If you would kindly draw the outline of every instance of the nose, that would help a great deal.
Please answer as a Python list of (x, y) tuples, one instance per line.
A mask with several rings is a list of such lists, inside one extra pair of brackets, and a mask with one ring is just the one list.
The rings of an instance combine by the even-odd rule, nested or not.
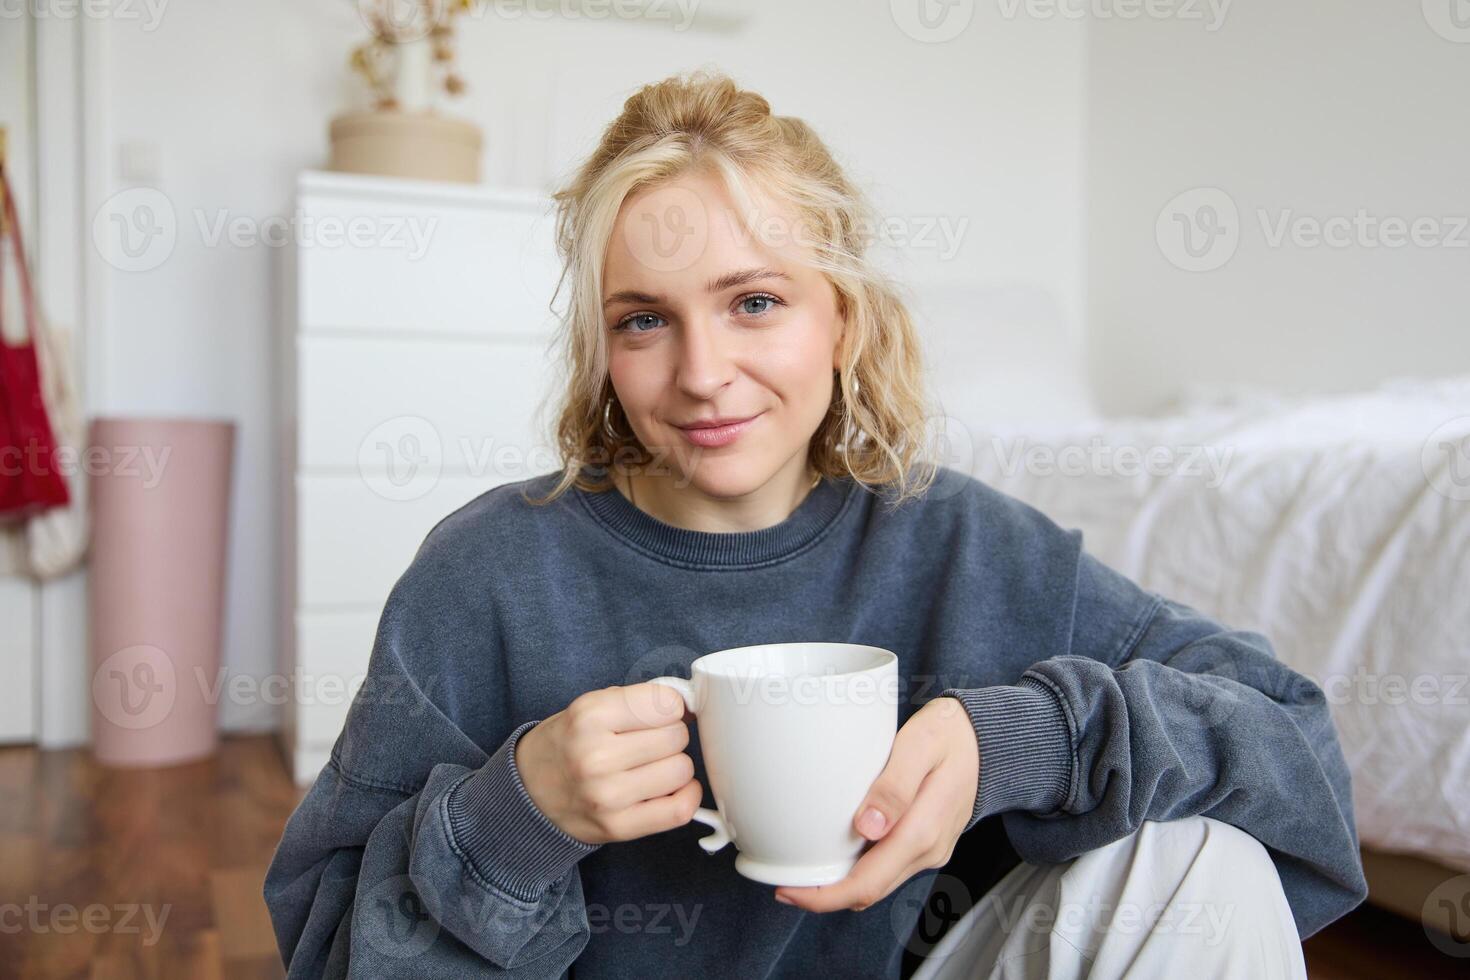
[(726, 333), (718, 323), (706, 320), (698, 321), (687, 321), (678, 339), (679, 349), (676, 380), (681, 391), (696, 399), (709, 399), (732, 380), (735, 366), (726, 345), (728, 341)]

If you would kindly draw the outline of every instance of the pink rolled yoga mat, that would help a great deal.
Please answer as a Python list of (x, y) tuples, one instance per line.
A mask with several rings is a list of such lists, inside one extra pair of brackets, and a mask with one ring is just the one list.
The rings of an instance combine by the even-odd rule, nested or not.
[(98, 418), (90, 426), (87, 456), (82, 461), (90, 482), (93, 533), (89, 582), (92, 736), (95, 758), (103, 765), (129, 767), (171, 765), (211, 755), (217, 744), (218, 701), (230, 692), (220, 673), (224, 591), (235, 424), (226, 420)]

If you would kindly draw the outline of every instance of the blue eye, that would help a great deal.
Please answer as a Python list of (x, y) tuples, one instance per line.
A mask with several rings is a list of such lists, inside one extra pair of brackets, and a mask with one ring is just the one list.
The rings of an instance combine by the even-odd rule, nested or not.
[[(760, 293), (743, 297), (740, 301), (741, 310), (750, 316), (762, 316), (769, 312), (771, 306), (778, 305), (783, 302), (770, 294)], [(753, 302), (760, 302), (770, 304), (767, 308), (756, 310), (749, 309), (746, 305)]]
[(632, 325), (640, 321), (645, 321), (649, 319), (656, 320), (662, 320), (657, 315), (650, 313), (635, 313), (618, 322), (613, 328), (616, 331), (647, 332), (646, 330), (634, 329)]
[[(758, 318), (767, 315), (775, 305), (785, 305), (783, 301), (773, 295), (765, 293), (754, 293), (737, 300), (737, 310), (744, 315)], [(615, 332), (624, 332), (641, 333), (650, 332), (664, 322), (663, 318), (650, 312), (641, 312), (628, 315), (610, 328)], [(752, 303), (762, 304), (761, 308), (749, 308)]]

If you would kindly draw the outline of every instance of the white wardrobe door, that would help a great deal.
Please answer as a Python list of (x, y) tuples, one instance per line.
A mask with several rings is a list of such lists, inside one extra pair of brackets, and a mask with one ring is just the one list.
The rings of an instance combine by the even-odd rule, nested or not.
[[(544, 416), (536, 413), (552, 390), (554, 363), (542, 338), (513, 343), (439, 342), (367, 338), (340, 339), (309, 336), (297, 340), (299, 364), (299, 466), (310, 472), (320, 469), (363, 469), (365, 478), (409, 465), (411, 456), (427, 466), (475, 475), (519, 479), (550, 469), (549, 422), (555, 406), (548, 402)], [(535, 470), (526, 468), (532, 456), (538, 457)], [(513, 465), (518, 456), (527, 464)]]
[(340, 239), (304, 244), (300, 249), (298, 330), (332, 332), (373, 329), (484, 337), (499, 335), (545, 336), (555, 321), (549, 307), (559, 272), (552, 242), (553, 216), (533, 209), (478, 210), (420, 202), (311, 197), (301, 203), (304, 227), (343, 229)]

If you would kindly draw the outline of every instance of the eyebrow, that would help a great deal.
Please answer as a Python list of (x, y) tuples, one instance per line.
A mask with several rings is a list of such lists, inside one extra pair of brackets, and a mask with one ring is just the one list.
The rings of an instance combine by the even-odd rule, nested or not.
[[(791, 282), (792, 277), (786, 273), (768, 268), (752, 268), (724, 274), (708, 282), (705, 287), (707, 293), (716, 293), (762, 279), (779, 279)], [(623, 290), (611, 294), (603, 303), (604, 308), (620, 302), (630, 302), (656, 304), (665, 304), (665, 297), (633, 290)]]

